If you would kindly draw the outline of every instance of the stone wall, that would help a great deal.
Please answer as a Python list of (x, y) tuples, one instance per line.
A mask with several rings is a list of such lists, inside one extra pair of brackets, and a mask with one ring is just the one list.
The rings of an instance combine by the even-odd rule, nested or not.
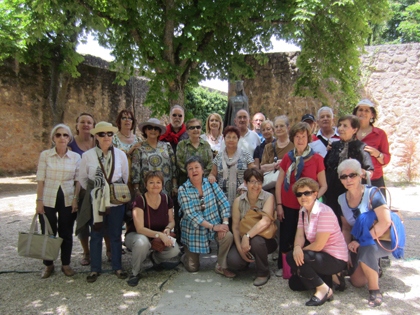
[[(396, 181), (406, 180), (407, 166), (403, 158), (410, 154), (410, 149), (415, 145), (413, 163), (414, 168), (420, 164), (420, 145), (415, 144), (420, 132), (420, 100), (419, 96), (420, 86), (420, 44), (407, 44), (403, 45), (365, 47), (367, 53), (362, 56), (361, 83), (362, 87), (361, 98), (368, 97), (377, 104), (378, 119), (375, 125), (385, 130), (388, 136), (392, 156), (391, 163), (385, 168), (386, 178)], [(264, 113), (268, 118), (272, 119), (276, 116), (284, 114), (288, 116), (292, 123), (299, 121), (302, 115), (306, 113), (315, 114), (322, 105), (319, 100), (293, 96), (293, 86), (299, 73), (296, 64), (298, 52), (276, 53), (267, 54), (268, 62), (261, 66), (255, 58), (247, 55), (247, 61), (255, 71), (255, 79), (244, 79), (244, 88), (249, 100), (251, 114), (260, 111)], [(235, 86), (233, 82), (229, 87), (229, 96), (234, 95)], [(337, 113), (337, 106), (332, 99), (328, 101)]]
[(35, 171), (38, 161), (39, 153), (51, 145), (49, 134), (52, 127), (59, 122), (67, 123), (74, 131), (76, 117), (82, 112), (92, 113), (97, 121), (105, 120), (111, 122), (115, 125), (115, 120), (119, 111), (126, 108), (134, 109), (137, 120), (143, 121), (149, 118), (150, 110), (142, 106), (148, 89), (147, 80), (143, 78), (131, 78), (124, 87), (114, 84), (115, 73), (107, 70), (107, 63), (96, 57), (86, 56), (86, 63), (79, 65), (80, 78), (61, 76), (56, 105), (49, 100), (50, 88), (50, 73), (47, 67), (22, 65), (12, 60), (7, 60), (0, 68), (0, 110), (2, 117), (0, 121), (0, 150), (1, 154), (0, 163), (0, 174), (10, 174)]

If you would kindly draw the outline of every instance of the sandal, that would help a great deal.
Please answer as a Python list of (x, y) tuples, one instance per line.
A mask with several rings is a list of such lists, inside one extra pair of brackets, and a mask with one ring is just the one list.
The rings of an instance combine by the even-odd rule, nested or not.
[(338, 279), (339, 283), (335, 283), (333, 280), (333, 290), (337, 290), (341, 292), (343, 292), (344, 291), (346, 287), (345, 276), (344, 272), (340, 272), (335, 275)]
[(372, 307), (376, 307), (381, 305), (383, 301), (383, 297), (379, 289), (377, 290), (369, 290), (369, 297), (368, 306)]
[(118, 279), (124, 280), (125, 279), (128, 277), (128, 273), (126, 271), (122, 270), (118, 270), (114, 271), (114, 272)]
[(83, 266), (87, 266), (90, 265), (90, 254), (83, 254), (83, 257), (81, 261), (80, 260), (80, 264)]
[(99, 275), (99, 273), (95, 272), (91, 272), (87, 277), (86, 279), (88, 283), (92, 283), (96, 281)]

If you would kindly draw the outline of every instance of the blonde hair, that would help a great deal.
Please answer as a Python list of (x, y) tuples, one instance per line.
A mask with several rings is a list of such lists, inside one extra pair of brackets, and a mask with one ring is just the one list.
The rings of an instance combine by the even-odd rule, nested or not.
[(219, 132), (218, 136), (220, 136), (222, 134), (223, 128), (223, 121), (221, 116), (217, 113), (212, 113), (207, 117), (205, 127), (205, 131), (206, 135), (210, 135), (210, 120), (212, 116), (215, 116), (217, 120), (218, 120), (220, 124), (219, 128)]

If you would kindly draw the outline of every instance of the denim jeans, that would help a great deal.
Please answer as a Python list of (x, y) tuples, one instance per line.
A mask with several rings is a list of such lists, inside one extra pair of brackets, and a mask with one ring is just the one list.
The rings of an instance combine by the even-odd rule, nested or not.
[(122, 227), (125, 210), (125, 205), (118, 205), (120, 206), (111, 207), (110, 212), (108, 215), (103, 216), (103, 223), (101, 228), (98, 232), (91, 228), (90, 250), (91, 264), (91, 272), (96, 272), (100, 273), (102, 270), (102, 241), (106, 230), (110, 239), (111, 249), (112, 270), (122, 270), (121, 258), (122, 252), (122, 243), (121, 241)]

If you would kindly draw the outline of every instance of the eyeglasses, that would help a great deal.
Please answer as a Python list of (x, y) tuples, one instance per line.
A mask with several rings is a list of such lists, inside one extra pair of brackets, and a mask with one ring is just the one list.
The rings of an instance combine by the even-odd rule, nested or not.
[(181, 114), (174, 114), (176, 113), (172, 114), (172, 117), (177, 117), (181, 118), (184, 116)]
[(98, 132), (97, 135), (102, 138), (106, 136), (111, 137), (115, 134), (112, 132)]
[(303, 192), (296, 192), (295, 194), (297, 198), (299, 198), (303, 196), (303, 195), (309, 197), (307, 196), (311, 196), (315, 191), (305, 191)]
[(128, 120), (133, 121), (133, 118), (129, 117), (121, 117), (121, 120)]
[(201, 211), (204, 211), (205, 209), (204, 196), (201, 196), (200, 199), (200, 205)]
[(195, 129), (200, 130), (201, 128), (201, 126), (190, 126), (189, 125), (188, 130), (194, 130)]
[(69, 139), (69, 134), (63, 133), (64, 134), (60, 133), (56, 133), (55, 136), (57, 138), (58, 138), (62, 137), (67, 139), (68, 137)]
[(149, 130), (160, 131), (160, 128), (155, 126), (146, 126), (146, 129)]
[(351, 174), (346, 175), (348, 174), (341, 175), (338, 177), (342, 180), (346, 180), (344, 179), (350, 178), (352, 179), (356, 177), (357, 176), (359, 175), (356, 173), (349, 173)]
[(263, 183), (261, 181), (253, 180), (251, 181), (248, 182), (248, 183), (254, 186), (262, 186)]

